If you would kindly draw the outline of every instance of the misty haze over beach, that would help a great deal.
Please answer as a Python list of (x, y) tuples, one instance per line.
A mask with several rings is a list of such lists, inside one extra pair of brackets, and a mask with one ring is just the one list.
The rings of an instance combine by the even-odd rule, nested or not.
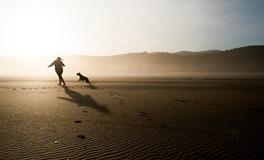
[[(94, 56), (76, 55), (63, 57), (66, 64), (65, 75), (72, 77), (78, 72), (82, 72), (85, 74), (92, 76), (180, 76), (184, 75), (188, 76), (203, 75), (221, 76), (226, 76), (247, 75), (260, 75), (264, 73), (264, 46), (247, 46), (223, 51), (217, 50), (212, 50), (196, 52), (185, 51), (168, 53), (169, 52), (151, 52), (131, 53), (119, 55), (107, 56)], [(54, 57), (39, 57), (35, 56), (27, 57), (9, 57), (5, 56), (0, 58), (1, 73), (0, 71), (1, 76), (52, 76), (54, 72), (46, 67)]]

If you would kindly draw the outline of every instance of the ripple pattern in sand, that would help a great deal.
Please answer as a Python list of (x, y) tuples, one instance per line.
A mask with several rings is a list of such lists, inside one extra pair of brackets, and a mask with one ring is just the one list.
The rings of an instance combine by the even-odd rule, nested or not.
[[(10, 141), (1, 145), (0, 156), (5, 159), (80, 159), (240, 159), (256, 157), (253, 159), (263, 158), (263, 149), (264, 145), (263, 140), (248, 139), (248, 137), (243, 137), (237, 138), (236, 136), (229, 134), (216, 134), (201, 132), (194, 133), (186, 131), (179, 131), (172, 128), (163, 129), (152, 127), (145, 127), (139, 126), (129, 127), (120, 125), (113, 127), (102, 124), (97, 124), (94, 126), (85, 121), (79, 124), (73, 123), (72, 127), (64, 127), (51, 129), (42, 134), (41, 129), (31, 129), (36, 134), (22, 133), (18, 131), (17, 135), (10, 135)], [(87, 137), (83, 139), (77, 137), (78, 134), (82, 134)], [(83, 125), (83, 123), (87, 123), (87, 125)]]

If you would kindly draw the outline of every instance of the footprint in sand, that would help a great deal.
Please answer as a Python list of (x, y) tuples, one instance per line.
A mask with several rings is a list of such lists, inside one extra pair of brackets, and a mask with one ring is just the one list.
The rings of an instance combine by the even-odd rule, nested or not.
[(16, 90), (16, 88), (11, 88), (14, 90)]
[(108, 93), (110, 96), (114, 96), (114, 93), (112, 91), (108, 91)]
[(152, 122), (153, 122), (153, 119), (149, 118), (147, 118), (147, 121)]
[(188, 100), (175, 99), (174, 100), (175, 102), (179, 102), (186, 103), (187, 101)]
[(200, 105), (200, 103), (198, 102), (194, 102), (195, 105)]
[(125, 104), (123, 100), (119, 97), (121, 95), (119, 93), (111, 91), (108, 91), (108, 92), (110, 96), (115, 96), (113, 98), (118, 101), (120, 105), (124, 105)]
[(81, 139), (85, 139), (86, 138), (85, 135), (80, 134), (76, 136)]
[(210, 106), (215, 106), (217, 104), (213, 103), (209, 103)]
[(119, 101), (120, 105), (124, 105), (125, 104), (123, 100), (120, 99)]
[(117, 97), (114, 98), (121, 104), (119, 105), (124, 105), (125, 104), (123, 100), (121, 98)]
[(160, 125), (160, 129), (163, 129), (168, 127), (168, 125), (164, 123), (161, 123)]
[(147, 113), (140, 111), (138, 111), (138, 114), (141, 116), (146, 116), (147, 114)]
[(150, 119), (147, 113), (142, 111), (138, 111), (139, 116), (140, 116), (145, 119), (145, 120), (149, 122), (153, 122), (153, 120), (151, 117)]
[(108, 94), (111, 96), (115, 96), (116, 94), (117, 97), (121, 95), (117, 92), (112, 91), (108, 91)]
[[(143, 117), (144, 119), (150, 122), (153, 122), (153, 119), (149, 118), (148, 113), (142, 111), (138, 111), (139, 116)], [(169, 125), (164, 122), (163, 122), (159, 124), (159, 128), (161, 129), (165, 129), (169, 127)]]

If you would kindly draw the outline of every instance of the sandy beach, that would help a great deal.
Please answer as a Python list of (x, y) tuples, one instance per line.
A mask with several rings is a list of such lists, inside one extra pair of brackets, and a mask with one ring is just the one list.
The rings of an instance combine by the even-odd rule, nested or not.
[(94, 85), (90, 87), (86, 84), (73, 80), (67, 83), (67, 88), (59, 87), (56, 81), (5, 79), (0, 82), (0, 159), (187, 159), (264, 159), (264, 107), (263, 103), (264, 93), (264, 86), (263, 79), (189, 79), (157, 78), (135, 78), (109, 79), (105, 78), (92, 81)]

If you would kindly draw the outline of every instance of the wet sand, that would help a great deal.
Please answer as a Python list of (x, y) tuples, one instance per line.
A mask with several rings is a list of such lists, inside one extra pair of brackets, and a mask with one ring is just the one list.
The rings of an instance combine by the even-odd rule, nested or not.
[(93, 81), (93, 86), (89, 87), (84, 83), (72, 81), (68, 83), (68, 88), (58, 87), (55, 81), (43, 81), (10, 80), (6, 79), (0, 82), (0, 159), (264, 159), (264, 104), (264, 84), (263, 79), (182, 79), (158, 78), (154, 79), (138, 78), (106, 79)]

